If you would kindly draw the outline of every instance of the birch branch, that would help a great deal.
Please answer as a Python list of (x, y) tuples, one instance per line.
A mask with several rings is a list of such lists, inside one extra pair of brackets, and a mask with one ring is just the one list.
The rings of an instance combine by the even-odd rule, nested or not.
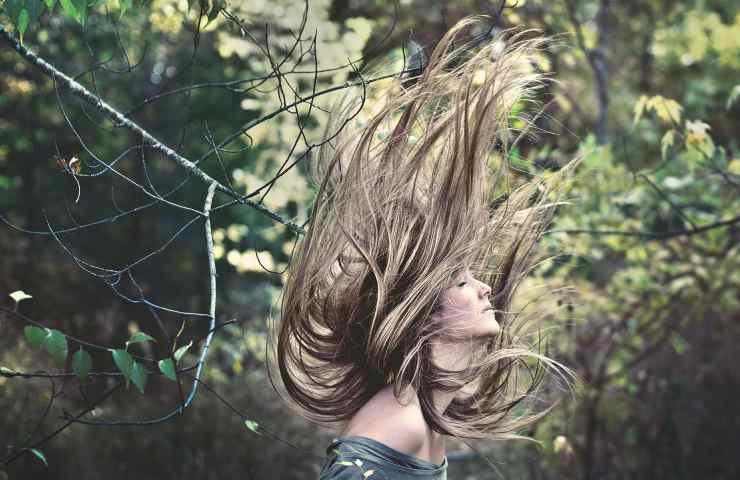
[(184, 157), (157, 139), (146, 130), (89, 90), (20, 43), (17, 39), (0, 24), (0, 39), (10, 46), (23, 58), (38, 69), (45, 75), (55, 80), (59, 85), (67, 88), (74, 94), (87, 102), (113, 121), (114, 125), (126, 128), (141, 136), (143, 143), (160, 152), (208, 185), (215, 184), (218, 190), (229, 195), (240, 203), (244, 203), (275, 221), (284, 225), (297, 234), (305, 233), (304, 229), (297, 224), (286, 219), (262, 205), (244, 198), (211, 177), (201, 169), (193, 162)]

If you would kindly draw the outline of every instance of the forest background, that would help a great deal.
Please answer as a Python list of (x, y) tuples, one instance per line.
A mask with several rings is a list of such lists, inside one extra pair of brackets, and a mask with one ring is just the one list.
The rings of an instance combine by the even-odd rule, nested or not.
[[(533, 120), (536, 130), (509, 153), (512, 181), (545, 175), (582, 154), (581, 177), (542, 243), (543, 252), (559, 256), (536, 270), (523, 287), (522, 305), (537, 299), (545, 308), (549, 353), (575, 369), (585, 382), (575, 396), (564, 396), (551, 413), (526, 432), (540, 442), (496, 442), (449, 443), (449, 479), (739, 478), (740, 417), (734, 409), (740, 394), (739, 343), (740, 107), (740, 15), (736, 1), (521, 0), (501, 10), (496, 2), (403, 0), (399, 2), (164, 0), (0, 0), (0, 367), (0, 478), (205, 478), (314, 479), (332, 434), (306, 422), (279, 400), (265, 376), (265, 331), (277, 305), (287, 263), (315, 191), (306, 177), (334, 97), (349, 89), (366, 101), (355, 123), (372, 113), (375, 88), (363, 89), (363, 81), (403, 69), (404, 60), (419, 60), (452, 23), (469, 14), (493, 15), (492, 34), (511, 27), (536, 28), (556, 38), (532, 66), (556, 79), (539, 92), (543, 113)], [(127, 117), (123, 120), (34, 63), (34, 53)], [(181, 416), (176, 408), (195, 384), (201, 387)], [(215, 205), (207, 219), (203, 214), (207, 197)], [(150, 148), (153, 137), (173, 150)], [(366, 74), (367, 59), (374, 59), (377, 70)], [(221, 186), (208, 192), (212, 178)]]

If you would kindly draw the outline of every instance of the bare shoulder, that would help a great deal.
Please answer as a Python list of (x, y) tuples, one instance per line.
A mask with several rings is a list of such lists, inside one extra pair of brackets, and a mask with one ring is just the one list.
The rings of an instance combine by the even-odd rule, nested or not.
[(427, 442), (428, 429), (419, 405), (415, 398), (407, 403), (405, 401), (412, 397), (402, 398), (403, 404), (399, 403), (393, 394), (392, 388), (386, 387), (367, 402), (357, 413), (348, 424), (341, 436), (363, 436), (379, 441), (400, 452), (417, 456)]

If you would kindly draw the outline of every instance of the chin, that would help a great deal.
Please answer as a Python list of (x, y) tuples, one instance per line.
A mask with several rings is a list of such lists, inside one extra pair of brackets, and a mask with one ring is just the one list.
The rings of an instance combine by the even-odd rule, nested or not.
[(493, 324), (483, 326), (479, 330), (478, 334), (475, 336), (482, 340), (486, 340), (498, 336), (501, 331), (501, 327), (497, 322), (493, 321)]
[(501, 331), (501, 327), (500, 327), (497, 322), (496, 325), (490, 327), (487, 333), (487, 336), (492, 337), (498, 336), (498, 335)]
[(494, 337), (498, 335), (501, 331), (500, 325), (495, 318), (495, 314), (491, 313), (486, 313), (481, 320), (482, 332), (482, 336), (489, 337)]

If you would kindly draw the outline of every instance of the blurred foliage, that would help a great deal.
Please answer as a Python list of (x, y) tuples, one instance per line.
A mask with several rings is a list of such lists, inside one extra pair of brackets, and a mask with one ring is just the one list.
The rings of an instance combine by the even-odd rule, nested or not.
[[(735, 1), (521, 1), (502, 12), (495, 28), (532, 27), (556, 38), (535, 66), (558, 80), (542, 91), (543, 114), (535, 120), (536, 134), (522, 140), (512, 158), (516, 176), (546, 175), (576, 155), (584, 156), (581, 172), (542, 247), (556, 258), (541, 265), (522, 287), (522, 307), (536, 298), (550, 332), (549, 352), (577, 371), (585, 383), (577, 395), (565, 398), (529, 432), (540, 445), (480, 443), (504, 478), (698, 478), (731, 479), (740, 476), (737, 456), (739, 421), (731, 410), (740, 391), (737, 368), (740, 273), (738, 239), (740, 172), (740, 15)], [(43, 447), (9, 466), (9, 478), (180, 477), (314, 478), (332, 432), (317, 431), (279, 401), (264, 373), (266, 321), (274, 317), (283, 279), (280, 274), (289, 260), (295, 236), (250, 208), (229, 208), (214, 214), (214, 248), (219, 276), (218, 317), (238, 320), (215, 337), (204, 379), (220, 396), (252, 419), (247, 425), (205, 388), (185, 416), (149, 429), (74, 425)], [(23, 43), (130, 116), (167, 144), (195, 159), (208, 151), (207, 135), (222, 140), (236, 128), (280, 107), (273, 79), (257, 91), (199, 88), (142, 106), (141, 100), (192, 83), (219, 82), (258, 77), (272, 70), (263, 53), (218, 12), (223, 3), (179, 0), (64, 2), (0, 1), (2, 26), (23, 34)], [(82, 376), (56, 381), (0, 377), (0, 444), (22, 447), (59, 427), (62, 409), (75, 413), (86, 406), (82, 391), (95, 397), (110, 381), (84, 375), (86, 363), (72, 337), (126, 351), (168, 356), (157, 324), (145, 306), (123, 302), (103, 283), (81, 272), (54, 240), (1, 228), (0, 295), (22, 290), (34, 297), (4, 305), (69, 338), (45, 343), (46, 330), (23, 332), (30, 325), (5, 312), (0, 315), (0, 365), (8, 372), (56, 371), (53, 358), (70, 355), (65, 368)], [(53, 83), (7, 47), (0, 54), (0, 212), (18, 226), (39, 230), (93, 221), (146, 202), (139, 190), (105, 177), (80, 177), (80, 202), (75, 184), (56, 159), (79, 158), (81, 173), (96, 173), (96, 166), (69, 131), (57, 104)], [(497, 5), (472, 2), (311, 1), (305, 32), (317, 32), (318, 90), (357, 77), (346, 68), (331, 69), (366, 55), (390, 71), (401, 66), (409, 39), (428, 48), (455, 20), (471, 13), (494, 13)], [(244, 193), (269, 180), (279, 170), (300, 130), (297, 115), (287, 112), (241, 135), (232, 153), (200, 165), (211, 175)], [(98, 263), (120, 266), (162, 244), (187, 217), (157, 208), (63, 236), (76, 254)], [(157, 303), (187, 310), (206, 311), (208, 270), (201, 232), (193, 230), (136, 272), (143, 290)], [(284, 0), (235, 2), (227, 7), (263, 35), (269, 23), (270, 46), (283, 53), (303, 19), (303, 4)], [(149, 379), (144, 396), (132, 387), (92, 411), (91, 418), (147, 418), (168, 410), (179, 396), (174, 383), (160, 376)], [(68, 115), (98, 156), (111, 160), (136, 139), (66, 92), (60, 93)], [(306, 161), (281, 178), (263, 200), (266, 206), (292, 219), (305, 220), (312, 197)], [(477, 457), (451, 455), (461, 445), (449, 442), (450, 478), (498, 478), (491, 466)], [(148, 175), (165, 192), (186, 176), (166, 158), (151, 154)], [(328, 116), (316, 107), (302, 119), (309, 142), (319, 140)], [(192, 180), (173, 200), (201, 209), (206, 187)], [(302, 96), (313, 92), (314, 69), (308, 64), (292, 77)], [(95, 370), (116, 370), (111, 352), (89, 351)], [(143, 179), (136, 154), (118, 164), (124, 174)], [(52, 393), (57, 396), (53, 411), (39, 430), (36, 425)], [(174, 334), (180, 326), (179, 316), (164, 314), (161, 318)], [(182, 345), (203, 335), (206, 326), (195, 324)], [(92, 62), (113, 58), (105, 70), (87, 71)], [(153, 335), (158, 340), (133, 342), (138, 331)], [(372, 95), (358, 123), (373, 112)], [(327, 97), (318, 103), (328, 107), (337, 99)], [(264, 433), (263, 426), (293, 447)]]

